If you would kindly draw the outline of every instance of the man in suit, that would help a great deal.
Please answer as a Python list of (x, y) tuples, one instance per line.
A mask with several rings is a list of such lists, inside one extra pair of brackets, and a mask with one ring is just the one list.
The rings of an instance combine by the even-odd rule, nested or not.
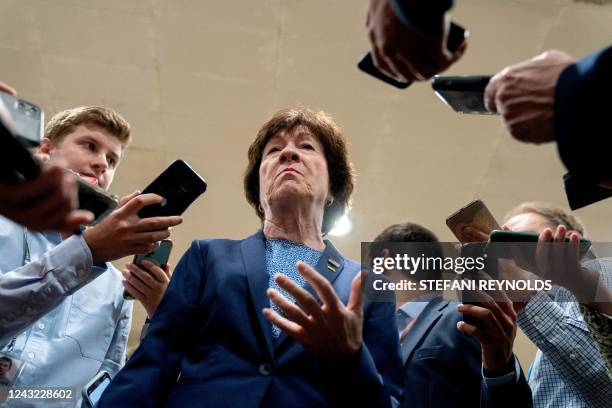
[[(503, 407), (531, 407), (531, 392), (517, 360), (511, 352), (516, 328), (515, 317), (506, 306), (490, 305), (462, 305), (442, 298), (441, 293), (416, 290), (396, 292), (397, 302), (396, 318), (401, 344), (401, 354), (404, 364), (404, 407), (473, 407), (478, 406)], [(435, 235), (424, 227), (411, 223), (391, 225), (375, 238), (371, 253), (384, 257), (394, 257), (400, 250), (405, 253), (434, 258), (444, 258), (443, 250)], [(474, 327), (464, 322), (458, 307), (462, 308), (462, 312), (478, 317), (486, 316), (507, 324), (505, 332), (488, 331), (486, 336), (477, 335)], [(385, 272), (391, 281), (408, 280), (416, 281), (424, 279), (431, 280), (442, 278), (439, 270), (420, 270), (413, 274), (392, 269)], [(410, 243), (399, 246), (391, 243)], [(466, 335), (461, 331), (478, 336)], [(483, 320), (485, 327), (489, 323)]]

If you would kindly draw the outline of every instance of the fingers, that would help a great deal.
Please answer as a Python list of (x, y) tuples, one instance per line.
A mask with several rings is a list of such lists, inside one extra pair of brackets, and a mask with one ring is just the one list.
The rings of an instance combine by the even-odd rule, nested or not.
[(122, 283), (125, 289), (137, 300), (141, 302), (146, 301), (147, 296), (143, 293), (141, 292), (127, 280), (123, 280)]
[(302, 339), (304, 329), (298, 324), (289, 320), (289, 319), (283, 317), (273, 310), (269, 308), (263, 308), (262, 311), (263, 315), (274, 325), (278, 327), (283, 331), (296, 340), (299, 341)]
[[(464, 314), (473, 316), (484, 323), (487, 328), (487, 332), (505, 332), (500, 323), (497, 319), (493, 311), (500, 308), (493, 302), (482, 302), (481, 306), (477, 306), (470, 304), (462, 304), (457, 307), (458, 311)], [(491, 308), (484, 307), (486, 305)]]
[(154, 288), (156, 284), (152, 277), (146, 272), (133, 264), (128, 264), (123, 272), (123, 275), (126, 281), (127, 281), (140, 292), (148, 296)]
[(493, 113), (498, 113), (497, 105), (496, 103), (497, 93), (501, 80), (502, 71), (497, 74), (491, 78), (485, 89), (484, 97), (484, 101), (486, 109)]
[[(154, 263), (146, 259), (141, 261), (142, 267), (146, 269), (145, 274), (155, 280), (159, 283), (166, 284), (169, 282), (169, 277), (164, 269), (160, 268), (159, 266)], [(146, 273), (147, 271), (150, 273)]]
[(6, 83), (0, 82), (0, 92), (2, 92), (15, 96), (17, 96), (17, 94), (16, 90), (7, 84)]
[(64, 222), (58, 230), (61, 231), (73, 231), (77, 229), (82, 225), (86, 225), (92, 223), (94, 220), (94, 214), (89, 211), (85, 210), (75, 210), (70, 213), (66, 218)]
[(362, 315), (363, 307), (363, 302), (362, 279), (362, 273), (365, 274), (365, 272), (356, 274), (352, 281), (350, 296), (348, 301), (347, 308), (357, 314)]
[(465, 226), (461, 231), (461, 235), (465, 242), (484, 242), (489, 240), (489, 234), (475, 228), (469, 226)]
[(536, 252), (535, 257), (538, 273), (541, 278), (547, 277), (549, 269), (550, 251), (550, 243), (553, 239), (553, 231), (549, 228), (545, 228), (540, 234), (538, 238), (538, 242), (536, 248)]
[(137, 224), (134, 229), (135, 231), (142, 232), (154, 231), (159, 230), (163, 230), (180, 224), (184, 221), (181, 216), (169, 216), (167, 217), (154, 217), (141, 219)]
[(467, 323), (463, 321), (459, 321), (457, 324), (457, 329), (461, 332), (465, 334), (473, 337), (477, 339), (481, 344), (487, 341), (487, 337), (483, 331), (479, 329), (475, 326)]
[(309, 326), (310, 322), (308, 316), (296, 305), (290, 301), (278, 291), (271, 288), (267, 290), (267, 294), (270, 300), (277, 305), (290, 320), (298, 324), (303, 327)]
[(286, 276), (281, 274), (276, 274), (274, 278), (277, 284), (289, 294), (292, 295), (305, 311), (316, 319), (321, 321), (323, 318), (323, 313), (319, 304), (308, 291), (298, 285), (292, 280)]
[(159, 242), (170, 237), (171, 233), (170, 229), (165, 229), (161, 230), (144, 232), (136, 232), (126, 241), (133, 245), (141, 245), (154, 243), (156, 244), (155, 248), (159, 247)]
[(118, 204), (118, 207), (121, 207), (131, 200), (135, 197), (141, 194), (139, 190), (137, 190), (132, 193), (126, 196), (121, 197)]
[(468, 43), (468, 42), (466, 37), (451, 57), (450, 63), (449, 65), (453, 64), (463, 57), (467, 49)]
[(126, 201), (124, 205), (122, 206), (121, 211), (131, 214), (136, 214), (143, 208), (150, 205), (158, 204), (162, 203), (164, 199), (160, 196), (155, 194), (140, 194)]
[(324, 305), (334, 310), (338, 310), (343, 306), (330, 283), (320, 274), (310, 266), (303, 262), (297, 262), (297, 270), (311, 286), (315, 291)]

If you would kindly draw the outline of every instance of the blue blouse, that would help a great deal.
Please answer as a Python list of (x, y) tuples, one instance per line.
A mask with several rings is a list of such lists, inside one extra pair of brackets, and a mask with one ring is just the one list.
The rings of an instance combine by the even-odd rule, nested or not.
[[(278, 291), (294, 303), (295, 299), (281, 288), (278, 285), (273, 278), (275, 274), (280, 273), (285, 275), (290, 278), (300, 286), (304, 287), (306, 283), (303, 278), (296, 269), (296, 262), (301, 261), (315, 268), (322, 254), (322, 252), (298, 243), (282, 239), (266, 239), (266, 268), (269, 275), (269, 287)], [(278, 338), (281, 331), (276, 325), (272, 325), (274, 339)], [(284, 315), (277, 305), (271, 302), (271, 308), (281, 315)]]

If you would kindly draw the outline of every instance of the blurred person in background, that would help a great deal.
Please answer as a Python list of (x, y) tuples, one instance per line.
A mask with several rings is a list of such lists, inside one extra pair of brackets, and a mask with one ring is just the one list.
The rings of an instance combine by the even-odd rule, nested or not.
[[(474, 316), (491, 325), (491, 330), (485, 335), (463, 321), (464, 317), (458, 309), (461, 303), (444, 299), (441, 292), (414, 290), (396, 291), (397, 306), (396, 319), (401, 345), (401, 354), (404, 366), (404, 407), (528, 407), (532, 405), (531, 391), (517, 359), (512, 352), (516, 326), (516, 316), (511, 305), (498, 306), (493, 302), (467, 306), (463, 312)], [(389, 226), (376, 237), (371, 245), (371, 253), (384, 258), (408, 253), (415, 257), (423, 256), (444, 259), (443, 247), (433, 232), (423, 226), (409, 222)], [(443, 279), (442, 270), (421, 270), (407, 272), (393, 269), (384, 273), (393, 283), (406, 279), (414, 281)], [(394, 246), (394, 242), (407, 245)]]

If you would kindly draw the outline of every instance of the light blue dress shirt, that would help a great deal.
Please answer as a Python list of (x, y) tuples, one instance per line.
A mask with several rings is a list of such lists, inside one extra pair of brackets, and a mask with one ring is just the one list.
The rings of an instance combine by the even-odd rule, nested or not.
[(82, 405), (81, 396), (82, 388), (101, 370), (108, 371), (113, 376), (125, 362), (125, 353), (131, 322), (132, 302), (122, 298), (121, 274), (108, 263), (94, 267), (90, 250), (81, 235), (75, 235), (63, 241), (57, 232), (26, 232), (26, 237), (32, 262), (22, 267), (24, 248), (24, 228), (0, 216), (0, 347), (5, 354), (11, 348), (10, 354), (27, 363), (14, 385), (14, 389), (45, 388), (71, 388), (75, 399), (65, 403), (13, 399), (6, 402), (3, 406), (14, 407), (38, 407), (48, 405), (66, 407), (78, 407)]

